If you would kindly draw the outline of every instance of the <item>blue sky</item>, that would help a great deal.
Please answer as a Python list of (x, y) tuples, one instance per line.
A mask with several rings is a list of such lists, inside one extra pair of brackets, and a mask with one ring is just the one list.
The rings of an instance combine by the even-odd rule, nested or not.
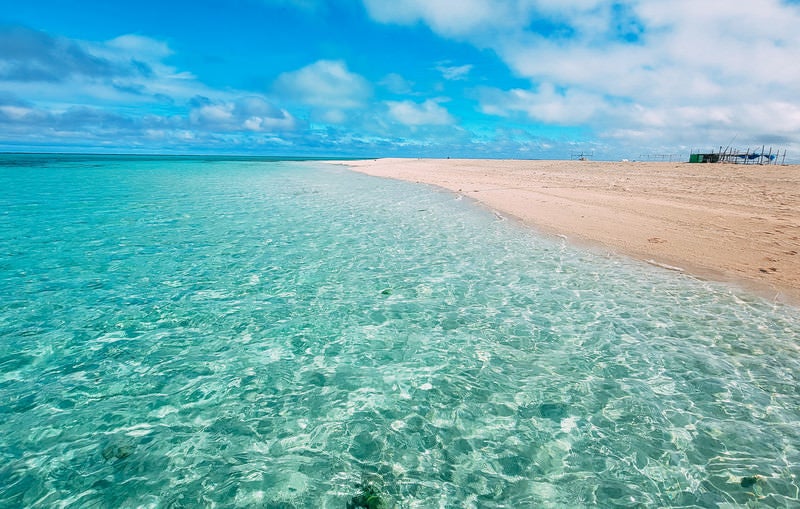
[(800, 70), (794, 63), (800, 53), (800, 5), (797, 1), (647, 0), (613, 2), (594, 0), (247, 0), (153, 1), (0, 0), (0, 150), (168, 153), (199, 153), (376, 157), (391, 156), (566, 158), (578, 152), (592, 152), (597, 159), (640, 158), (645, 155), (674, 154), (685, 158), (691, 150), (731, 144), (742, 149), (766, 146), (789, 150), (788, 161), (800, 155)]

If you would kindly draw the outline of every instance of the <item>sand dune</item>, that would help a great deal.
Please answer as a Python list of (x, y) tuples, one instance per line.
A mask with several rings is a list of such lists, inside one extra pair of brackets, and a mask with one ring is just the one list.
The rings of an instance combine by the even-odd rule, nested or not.
[(381, 159), (349, 162), (351, 169), (372, 175), (436, 185), (473, 198), (498, 211), (515, 216), (524, 222), (545, 232), (566, 235), (570, 240), (593, 244), (653, 263), (682, 270), (700, 277), (744, 284), (771, 298), (800, 304), (800, 166), (775, 166), (630, 162), (402, 159)]

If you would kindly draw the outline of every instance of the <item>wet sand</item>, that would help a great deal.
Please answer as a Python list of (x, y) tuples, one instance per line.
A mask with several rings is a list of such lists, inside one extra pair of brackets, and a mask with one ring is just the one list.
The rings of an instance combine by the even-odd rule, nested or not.
[(797, 305), (800, 301), (800, 166), (568, 161), (389, 159), (347, 162), (353, 170), (377, 176), (435, 185), (472, 198), (499, 212), (513, 216), (527, 224), (547, 233), (563, 235), (573, 242), (593, 245), (706, 279), (738, 283), (767, 297)]

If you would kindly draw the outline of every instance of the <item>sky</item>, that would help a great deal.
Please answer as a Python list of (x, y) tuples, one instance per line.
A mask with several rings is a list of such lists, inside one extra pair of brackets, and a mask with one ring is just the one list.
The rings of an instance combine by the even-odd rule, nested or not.
[(595, 159), (688, 159), (688, 153), (722, 148), (786, 150), (786, 162), (800, 162), (800, 17), (800, 0), (629, 0), (146, 0), (128, 1), (0, 0), (0, 151), (37, 151), (350, 157), (451, 157), (567, 159), (583, 153)]

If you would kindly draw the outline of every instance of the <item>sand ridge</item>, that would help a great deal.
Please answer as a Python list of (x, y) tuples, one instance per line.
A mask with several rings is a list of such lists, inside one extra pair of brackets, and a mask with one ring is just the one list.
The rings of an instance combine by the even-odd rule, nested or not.
[(515, 216), (527, 224), (550, 233), (565, 235), (572, 240), (594, 244), (660, 265), (680, 269), (703, 278), (740, 283), (751, 287), (766, 296), (795, 304), (800, 303), (800, 166), (708, 164), (633, 162), (420, 159), (380, 159), (346, 162), (353, 170), (372, 175), (434, 185), (468, 196), (499, 212)]

